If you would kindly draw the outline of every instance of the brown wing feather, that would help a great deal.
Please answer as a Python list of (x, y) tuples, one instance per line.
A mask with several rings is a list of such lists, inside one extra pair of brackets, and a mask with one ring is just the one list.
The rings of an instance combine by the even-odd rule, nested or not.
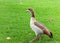
[(44, 34), (49, 35), (50, 35), (50, 33), (48, 29), (42, 24), (38, 22), (34, 22), (34, 24), (42, 30), (43, 30)]
[(47, 28), (42, 24), (38, 22), (34, 22), (34, 24), (38, 27), (43, 30)]

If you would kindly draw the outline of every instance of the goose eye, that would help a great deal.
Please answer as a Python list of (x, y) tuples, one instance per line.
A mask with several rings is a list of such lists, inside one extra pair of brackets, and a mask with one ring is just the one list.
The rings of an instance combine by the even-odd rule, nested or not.
[(30, 10), (29, 8), (28, 10)]

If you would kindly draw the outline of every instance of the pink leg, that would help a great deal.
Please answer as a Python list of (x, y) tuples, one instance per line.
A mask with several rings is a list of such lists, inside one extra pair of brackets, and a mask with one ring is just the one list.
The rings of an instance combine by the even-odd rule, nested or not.
[(42, 35), (40, 35), (40, 42), (42, 42)]
[(38, 39), (38, 37), (36, 37), (34, 38), (29, 42), (33, 42)]

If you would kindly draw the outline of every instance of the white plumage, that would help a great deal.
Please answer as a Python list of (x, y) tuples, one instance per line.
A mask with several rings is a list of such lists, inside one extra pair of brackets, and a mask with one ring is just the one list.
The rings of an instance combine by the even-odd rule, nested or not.
[(33, 23), (36, 22), (35, 18), (31, 17), (30, 24), (30, 26), (35, 33), (37, 37), (38, 34), (43, 34), (43, 31)]

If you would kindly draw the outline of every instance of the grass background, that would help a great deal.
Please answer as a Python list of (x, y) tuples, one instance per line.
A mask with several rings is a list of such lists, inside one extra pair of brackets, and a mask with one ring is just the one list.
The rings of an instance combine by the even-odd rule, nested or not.
[[(37, 21), (41, 22), (47, 26), (48, 29), (49, 27), (49, 30), (53, 33), (54, 37), (55, 38), (51, 39), (48, 37), (44, 35), (42, 42), (43, 43), (59, 43), (60, 41), (60, 0), (0, 0), (0, 43), (29, 43), (30, 40), (34, 37), (35, 37), (35, 35), (33, 31), (31, 29), (29, 25), (30, 17), (32, 16), (28, 15), (30, 14), (26, 12), (26, 9), (31, 8), (33, 8), (35, 12), (35, 14)], [(40, 43), (40, 40), (36, 40), (38, 41), (32, 42), (35, 43)], [(11, 37), (11, 40), (6, 40), (7, 37)], [(50, 17), (51, 18), (53, 18), (53, 21), (49, 22)]]

